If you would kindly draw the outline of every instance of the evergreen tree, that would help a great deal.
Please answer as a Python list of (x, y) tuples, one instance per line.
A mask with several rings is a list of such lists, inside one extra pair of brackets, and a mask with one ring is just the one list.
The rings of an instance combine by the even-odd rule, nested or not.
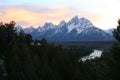
[(41, 38), (43, 39), (39, 42), (43, 45), (47, 45), (47, 40), (44, 38)]
[[(53, 45), (48, 43), (44, 37), (41, 41), (35, 40), (37, 41), (33, 41), (32, 39), (32, 36), (29, 34), (25, 34), (24, 31), (19, 31), (21, 32), (17, 35), (14, 30), (15, 22), (13, 21), (7, 24), (0, 23), (0, 59), (3, 59), (5, 62), (5, 66), (7, 73), (7, 80), (120, 80), (120, 69), (119, 71), (120, 65), (119, 52), (120, 48), (119, 44), (118, 44), (112, 48), (111, 53), (114, 55), (110, 56), (112, 55), (102, 57), (101, 59), (89, 60), (85, 62), (78, 62), (78, 61), (83, 53), (89, 53), (90, 51), (91, 50), (81, 49), (70, 49), (64, 48), (60, 45)], [(120, 41), (120, 21), (118, 21), (118, 25), (117, 29), (114, 30), (114, 35), (117, 40)], [(4, 70), (0, 65), (0, 80), (5, 79), (2, 75), (2, 74)], [(31, 42), (35, 45), (30, 45), (31, 43)], [(2, 47), (6, 47), (5, 49)], [(112, 74), (112, 78), (111, 76)]]
[(119, 54), (120, 47), (120, 43), (119, 45), (120, 41), (120, 18), (118, 21), (118, 25), (116, 29), (114, 29), (113, 34), (115, 38), (119, 43), (117, 43), (114, 45), (112, 50), (114, 58), (117, 60), (120, 60), (120, 52)]
[(18, 42), (21, 43), (25, 43), (25, 34), (23, 30), (21, 30), (18, 36)]
[(114, 70), (113, 76), (114, 80), (120, 80), (120, 68), (119, 70), (120, 66), (120, 18), (118, 21), (118, 25), (116, 29), (114, 29), (113, 34), (113, 35), (118, 42), (112, 47), (111, 51), (113, 59), (113, 60), (112, 66), (113, 64), (112, 68), (113, 72)]
[(113, 33), (113, 37), (114, 36), (116, 40), (120, 42), (120, 18), (118, 21), (118, 25), (116, 29), (114, 29)]
[(15, 26), (15, 22), (13, 21), (9, 22), (11, 23), (7, 23), (3, 26), (5, 26), (5, 32), (4, 30), (5, 34), (4, 36), (6, 37), (6, 43), (9, 44), (12, 40), (13, 42), (16, 37), (16, 33), (14, 28)]
[(30, 34), (26, 34), (25, 37), (25, 42), (27, 45), (31, 45), (30, 44), (32, 41), (32, 36)]

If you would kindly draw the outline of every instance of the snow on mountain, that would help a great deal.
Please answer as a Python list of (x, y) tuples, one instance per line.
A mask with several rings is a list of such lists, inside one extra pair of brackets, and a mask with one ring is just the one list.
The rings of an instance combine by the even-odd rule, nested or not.
[(79, 19), (78, 16), (73, 17), (68, 23), (71, 24), (75, 23), (73, 24), (78, 24), (79, 23)]
[(75, 17), (71, 19), (72, 20), (68, 22), (68, 33), (74, 29), (76, 29), (78, 33), (76, 34), (79, 34), (86, 29), (90, 27), (94, 27), (94, 26), (90, 21), (83, 17), (79, 19), (78, 16), (75, 16)]
[(95, 41), (93, 40), (98, 41), (106, 41), (113, 40), (113, 37), (107, 33), (100, 29), (95, 27), (91, 27), (86, 29), (82, 32), (80, 32), (82, 33), (77, 35), (80, 36), (80, 39), (86, 41), (86, 40), (89, 41)]
[(67, 24), (65, 21), (61, 21), (59, 25), (55, 25), (51, 23), (44, 23), (46, 24), (42, 27), (38, 28), (32, 32), (32, 35), (34, 39), (42, 39), (43, 37), (50, 41), (99, 41), (103, 40), (105, 41), (109, 40), (113, 40), (113, 37), (107, 33), (100, 29), (96, 27), (87, 19), (83, 17), (82, 18), (78, 18), (78, 16), (73, 17)]
[(50, 22), (51, 23), (44, 23), (46, 24), (42, 27), (47, 30), (48, 29), (55, 28), (57, 26), (55, 25), (54, 24)]
[(54, 30), (58, 27), (57, 26), (50, 22), (51, 23), (45, 23), (42, 27), (38, 27), (38, 28), (31, 32), (31, 34), (33, 37), (33, 39), (42, 39), (43, 37), (46, 38), (51, 37), (54, 33), (53, 34)]
[(104, 30), (105, 32), (111, 35), (113, 35), (112, 31), (113, 33), (113, 29), (107, 29), (109, 30)]
[(26, 28), (23, 28), (19, 25), (18, 24), (15, 28), (16, 32), (18, 33), (22, 30), (27, 34), (31, 34), (32, 31), (36, 29), (35, 28), (31, 26)]
[(101, 41), (105, 40), (103, 41), (115, 40), (112, 38), (114, 37), (104, 31), (96, 27), (87, 19), (83, 17), (82, 18), (78, 18), (78, 16), (76, 16), (72, 18), (69, 22), (61, 21), (60, 24), (56, 25), (55, 25), (52, 23), (45, 23), (44, 26), (36, 28), (36, 29), (31, 28), (33, 27), (25, 29), (24, 29), (26, 33), (30, 33), (33, 37), (33, 39), (37, 39), (40, 40), (44, 37), (45, 38), (49, 41)]
[(34, 30), (36, 29), (32, 26), (29, 27), (24, 29), (24, 32), (28, 34), (29, 34)]
[(66, 23), (63, 19), (58, 26), (59, 27), (61, 27), (65, 25)]
[(38, 31), (40, 32), (45, 31), (51, 29), (56, 28), (56, 24), (55, 26), (54, 24), (50, 22), (51, 23), (45, 23), (43, 27), (38, 27)]
[(19, 25), (15, 26), (16, 33), (17, 31), (18, 33), (22, 30), (24, 29)]

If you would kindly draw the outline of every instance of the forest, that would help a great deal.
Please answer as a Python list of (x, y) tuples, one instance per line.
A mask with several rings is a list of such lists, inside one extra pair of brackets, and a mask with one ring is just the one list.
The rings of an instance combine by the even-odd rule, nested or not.
[(118, 25), (116, 29), (114, 29), (113, 34), (113, 35), (118, 42), (112, 46), (109, 50), (103, 53), (104, 54), (101, 58), (97, 58), (93, 60), (88, 60), (84, 62), (81, 61), (79, 62), (80, 57), (85, 53), (91, 52), (91, 50), (81, 49), (73, 50), (75, 49), (69, 48), (64, 48), (60, 45), (51, 44), (47, 42), (45, 38), (39, 41), (40, 40), (33, 40), (31, 35), (29, 34), (25, 34), (24, 31), (20, 31), (20, 33), (17, 33), (14, 27), (15, 27), (16, 22), (12, 21), (9, 23), (0, 23), (0, 80), (120, 80), (120, 43), (119, 45), (120, 39), (120, 20), (118, 20)]

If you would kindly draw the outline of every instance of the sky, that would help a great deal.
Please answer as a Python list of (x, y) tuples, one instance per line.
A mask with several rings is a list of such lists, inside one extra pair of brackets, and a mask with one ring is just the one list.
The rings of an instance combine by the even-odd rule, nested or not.
[(89, 20), (97, 27), (106, 30), (104, 29), (115, 28), (117, 27), (117, 22), (120, 17), (120, 9), (119, 11), (120, 5), (120, 0), (0, 0), (0, 21), (7, 22), (14, 21), (18, 24), (16, 25), (20, 25), (25, 28), (25, 27), (34, 26), (34, 27), (43, 26), (45, 22), (51, 22), (55, 24), (59, 24), (61, 20), (65, 20), (67, 22), (76, 15), (80, 17), (78, 18), (85, 17)]

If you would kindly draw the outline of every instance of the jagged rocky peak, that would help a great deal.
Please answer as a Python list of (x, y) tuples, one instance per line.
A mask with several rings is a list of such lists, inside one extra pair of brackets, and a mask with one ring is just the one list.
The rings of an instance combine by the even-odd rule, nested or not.
[(32, 26), (25, 28), (26, 29), (31, 30), (36, 29)]
[(67, 23), (63, 20), (62, 20), (58, 26), (62, 26)]
[(70, 20), (79, 20), (79, 17), (77, 15)]
[(83, 17), (79, 19), (81, 21), (85, 23), (89, 23), (87, 22), (91, 23), (90, 20), (86, 19), (88, 18)]
[(15, 26), (16, 29), (21, 29), (23, 28), (19, 25)]
[(47, 29), (51, 28), (55, 28), (55, 25), (51, 22), (49, 23), (45, 23), (43, 27), (43, 28)]
[(91, 20), (89, 20), (84, 17), (80, 18), (77, 16), (74, 17), (67, 23), (77, 25), (77, 24), (81, 25), (85, 24), (88, 25), (92, 25), (93, 27), (93, 24), (89, 21)]
[(63, 19), (60, 23), (61, 24), (65, 24), (66, 23)]
[[(32, 38), (40, 40), (44, 37), (49, 41), (106, 41), (115, 40), (112, 38), (114, 37), (110, 35), (104, 31), (94, 26), (89, 20), (84, 17), (80, 18), (77, 16), (73, 17), (69, 22), (61, 21), (60, 24), (56, 25), (54, 25), (54, 24), (50, 22), (51, 23), (45, 23), (44, 26), (39, 27), (35, 29), (31, 29), (33, 28), (31, 27), (27, 29), (25, 29), (23, 30), (27, 33), (29, 33), (34, 37)], [(18, 26), (16, 27), (20, 28), (22, 27)]]
[(16, 25), (14, 29), (18, 32), (19, 32), (24, 29), (19, 25), (17, 25), (17, 27)]
[(43, 27), (39, 26), (36, 28), (39, 29)]
[(78, 29), (77, 30), (79, 29), (79, 32), (82, 32), (80, 31), (91, 27), (95, 27), (89, 20), (84, 17), (80, 18), (77, 17), (79, 16), (76, 16), (72, 18), (68, 23), (68, 32), (69, 32), (74, 29)]
[(24, 31), (25, 33), (29, 34), (34, 30), (36, 29), (32, 26), (29, 27), (25, 28)]
[(79, 21), (80, 25), (82, 25), (82, 27), (86, 28), (95, 27), (91, 22), (91, 21), (84, 17), (80, 18)]
[(28, 28), (32, 29), (35, 27), (31, 26)]
[(76, 16), (72, 18), (69, 22), (70, 23), (78, 23), (79, 21), (79, 20), (78, 16)]

